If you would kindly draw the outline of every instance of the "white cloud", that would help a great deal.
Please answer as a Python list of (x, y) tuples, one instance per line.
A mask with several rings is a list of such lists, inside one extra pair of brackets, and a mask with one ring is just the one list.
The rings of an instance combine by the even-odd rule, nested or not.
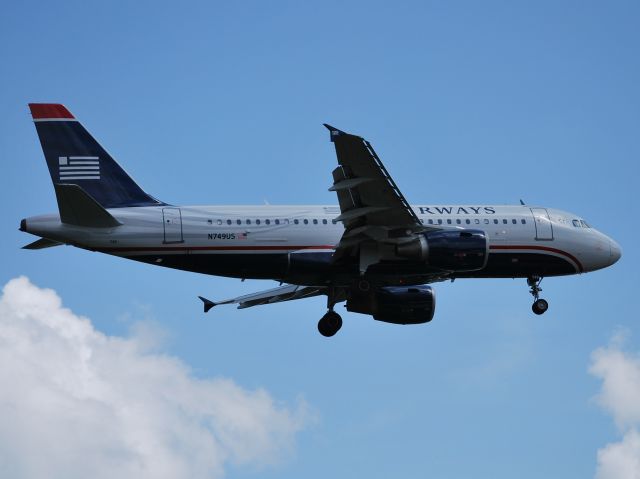
[(57, 478), (178, 478), (221, 477), (226, 463), (259, 466), (272, 464), (290, 451), (297, 431), (301, 429), (308, 416), (303, 401), (293, 410), (280, 405), (264, 390), (247, 391), (227, 378), (197, 379), (180, 359), (148, 350), (150, 341), (144, 337), (147, 328), (140, 328), (129, 338), (109, 336), (97, 331), (87, 318), (80, 317), (62, 306), (60, 298), (53, 290), (40, 289), (23, 277), (10, 281), (5, 287), (0, 302), (0, 469), (3, 477)]
[(634, 428), (626, 433), (621, 442), (609, 444), (598, 451), (598, 462), (597, 479), (640, 479), (640, 435)]
[(624, 334), (620, 333), (615, 336), (607, 347), (597, 349), (592, 355), (592, 363), (589, 370), (591, 374), (602, 379), (603, 383), (601, 391), (596, 398), (597, 402), (608, 412), (612, 415), (617, 426), (624, 435), (623, 439), (619, 442), (609, 444), (598, 451), (598, 466), (596, 475), (597, 479), (640, 479), (640, 434), (637, 429), (640, 425), (640, 355), (623, 351)]

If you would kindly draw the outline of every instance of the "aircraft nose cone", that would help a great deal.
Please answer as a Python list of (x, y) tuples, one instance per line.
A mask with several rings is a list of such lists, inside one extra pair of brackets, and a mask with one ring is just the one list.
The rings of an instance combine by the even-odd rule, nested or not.
[(611, 264), (615, 263), (621, 258), (622, 252), (621, 248), (614, 240), (610, 240), (610, 254)]

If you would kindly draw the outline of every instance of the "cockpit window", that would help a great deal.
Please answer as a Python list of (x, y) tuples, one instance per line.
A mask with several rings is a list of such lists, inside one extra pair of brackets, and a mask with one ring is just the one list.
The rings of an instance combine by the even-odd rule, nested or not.
[(573, 218), (572, 223), (574, 227), (591, 228), (591, 226), (583, 220), (574, 219)]

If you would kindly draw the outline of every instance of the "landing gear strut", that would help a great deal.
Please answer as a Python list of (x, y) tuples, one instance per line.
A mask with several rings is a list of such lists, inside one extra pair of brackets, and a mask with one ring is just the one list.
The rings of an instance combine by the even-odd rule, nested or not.
[(342, 319), (340, 315), (331, 309), (318, 321), (318, 330), (323, 336), (328, 337), (332, 337), (339, 331), (342, 326)]
[(539, 293), (543, 290), (540, 288), (540, 284), (543, 278), (541, 277), (534, 276), (527, 278), (527, 283), (530, 288), (530, 292), (533, 296), (535, 300), (532, 306), (532, 310), (536, 315), (540, 315), (546, 312), (549, 306), (547, 301), (543, 299), (539, 298)]

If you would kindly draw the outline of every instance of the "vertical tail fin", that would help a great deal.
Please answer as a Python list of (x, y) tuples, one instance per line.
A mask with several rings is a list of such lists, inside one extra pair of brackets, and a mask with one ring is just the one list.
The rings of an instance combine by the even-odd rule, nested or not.
[(130, 206), (142, 206), (163, 205), (164, 203), (145, 193), (62, 104), (37, 104), (33, 103), (29, 105), (54, 186), (61, 184), (71, 184), (78, 185), (104, 208), (114, 208)]

